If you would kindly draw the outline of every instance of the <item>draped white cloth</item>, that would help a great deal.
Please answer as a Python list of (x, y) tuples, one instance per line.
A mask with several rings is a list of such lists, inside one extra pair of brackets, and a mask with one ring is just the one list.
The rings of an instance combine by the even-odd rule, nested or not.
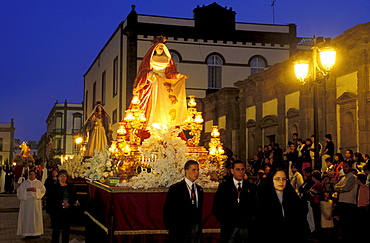
[(42, 179), (41, 180), (42, 184), (44, 184), (48, 176), (48, 172), (47, 168), (44, 168), (42, 175)]
[(186, 114), (187, 108), (186, 103), (185, 80), (182, 74), (177, 74), (177, 78), (172, 80), (168, 79), (163, 80), (160, 78), (166, 78), (165, 74), (165, 70), (168, 65), (168, 61), (169, 59), (161, 57), (153, 56), (150, 62), (151, 68), (152, 66), (152, 71), (148, 78), (152, 84), (152, 96), (151, 98), (152, 106), (149, 117), (148, 125), (152, 125), (153, 123), (157, 123), (175, 126), (178, 125), (183, 125), (186, 118)]
[[(17, 195), (20, 200), (20, 208), (19, 212), (18, 221), (17, 235), (24, 236), (38, 236), (43, 234), (42, 202), (42, 198), (46, 191), (44, 186), (41, 181), (37, 180), (38, 179), (32, 180), (28, 179), (21, 184), (17, 189)], [(36, 192), (32, 191), (27, 191), (27, 188), (36, 188)]]

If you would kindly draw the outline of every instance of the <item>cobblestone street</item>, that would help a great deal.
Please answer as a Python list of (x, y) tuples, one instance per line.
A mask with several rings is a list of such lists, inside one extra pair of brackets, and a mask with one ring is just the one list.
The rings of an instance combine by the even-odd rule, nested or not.
[[(30, 242), (45, 243), (49, 243), (51, 240), (52, 229), (50, 227), (51, 224), (49, 215), (43, 209), (43, 214), (44, 234), (38, 239), (25, 239), (23, 237), (16, 235), (19, 206), (19, 201), (16, 194), (0, 194), (0, 242), (9, 243)], [(84, 242), (85, 236), (85, 226), (71, 225), (70, 243), (80, 243)]]

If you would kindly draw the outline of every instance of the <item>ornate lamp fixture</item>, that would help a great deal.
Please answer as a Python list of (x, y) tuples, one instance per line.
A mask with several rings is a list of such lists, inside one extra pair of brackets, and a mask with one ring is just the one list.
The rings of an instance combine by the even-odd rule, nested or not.
[[(301, 82), (302, 86), (308, 82), (313, 86), (313, 100), (314, 108), (313, 106), (314, 114), (314, 134), (315, 138), (314, 143), (315, 148), (319, 145), (315, 145), (319, 142), (318, 125), (318, 116), (317, 93), (317, 83), (321, 83), (321, 81), (328, 78), (331, 70), (335, 64), (336, 58), (336, 51), (334, 46), (330, 44), (329, 38), (322, 43), (317, 43), (317, 39), (313, 37), (312, 58), (310, 62), (303, 60), (299, 60), (294, 63), (294, 68), (297, 79)], [(321, 163), (319, 160), (319, 150), (315, 149), (315, 165), (319, 165)]]
[(210, 138), (209, 149), (209, 160), (215, 162), (222, 163), (226, 160), (227, 156), (225, 154), (224, 156), (224, 151), (219, 137), (220, 135), (220, 133), (218, 129), (218, 126), (212, 126), (211, 139)]
[(141, 110), (138, 104), (140, 102), (137, 96), (134, 96), (131, 102), (132, 106), (132, 108), (128, 110), (126, 110), (126, 114), (124, 118), (124, 127), (127, 131), (128, 136), (129, 136), (130, 145), (140, 145), (141, 140), (139, 136), (137, 135), (139, 130), (143, 128), (145, 124), (146, 120), (145, 113), (143, 110)]
[(200, 139), (201, 132), (203, 128), (203, 123), (202, 112), (198, 112), (196, 108), (197, 104), (195, 100), (195, 96), (191, 95), (188, 104), (187, 114), (187, 118), (185, 122), (184, 127), (186, 130), (190, 130), (189, 134), (193, 136), (192, 138), (188, 139), (187, 144), (189, 146), (193, 147), (198, 146)]
[(324, 43), (319, 43), (320, 45), (317, 44), (317, 39), (313, 38), (314, 44), (312, 48), (312, 57), (311, 62), (304, 60), (299, 60), (294, 63), (294, 68), (297, 79), (303, 84), (306, 84), (306, 80), (308, 77), (312, 77), (312, 82), (318, 82), (322, 79), (318, 79), (319, 75), (323, 78), (328, 78), (330, 72), (334, 66), (336, 61), (336, 50), (334, 46), (330, 44), (330, 40), (324, 40)]

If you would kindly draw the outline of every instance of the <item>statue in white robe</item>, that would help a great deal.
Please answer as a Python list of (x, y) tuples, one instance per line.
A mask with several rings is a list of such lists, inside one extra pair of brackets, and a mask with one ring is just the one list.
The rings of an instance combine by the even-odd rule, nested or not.
[[(187, 109), (186, 100), (185, 81), (188, 77), (188, 75), (178, 73), (174, 62), (171, 58), (170, 52), (164, 43), (166, 39), (162, 36), (154, 38), (153, 44), (144, 57), (140, 65), (134, 84), (133, 96), (137, 96), (140, 102), (139, 105), (140, 109), (145, 111), (146, 119), (146, 126), (149, 126), (155, 123), (174, 126), (180, 126), (184, 124), (186, 119)], [(131, 110), (132, 103), (130, 107)]]
[(17, 189), (17, 196), (20, 201), (20, 207), (18, 219), (17, 235), (26, 237), (39, 236), (43, 234), (43, 228), (42, 205), (42, 198), (45, 194), (46, 190), (42, 182), (36, 179), (36, 172), (31, 170), (29, 173), (29, 179), (24, 181)]

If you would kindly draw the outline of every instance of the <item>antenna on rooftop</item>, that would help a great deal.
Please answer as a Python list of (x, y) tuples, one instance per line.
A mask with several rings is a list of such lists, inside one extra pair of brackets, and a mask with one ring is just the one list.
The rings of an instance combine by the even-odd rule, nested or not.
[(274, 6), (275, 8), (275, 2), (278, 0), (272, 0), (272, 2), (270, 6), (272, 7), (272, 12), (273, 24), (275, 24), (275, 11)]

